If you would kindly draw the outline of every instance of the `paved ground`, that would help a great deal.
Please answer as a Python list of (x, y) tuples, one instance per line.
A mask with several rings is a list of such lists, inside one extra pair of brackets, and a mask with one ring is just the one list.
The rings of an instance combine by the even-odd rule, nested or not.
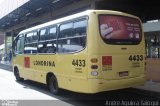
[(0, 90), (0, 99), (3, 100), (1, 99), (10, 100), (14, 99), (19, 100), (29, 100), (38, 99), (38, 100), (42, 99), (45, 100), (43, 99), (50, 100), (57, 100), (57, 99), (52, 97), (48, 95), (46, 95), (35, 90), (30, 88), (30, 86), (25, 86), (25, 84), (18, 83), (16, 82), (12, 72), (5, 71), (0, 69), (0, 87), (1, 85)]
[(160, 97), (160, 82), (146, 81), (145, 85), (143, 86), (139, 86), (134, 88), (141, 89), (155, 93), (158, 93)]

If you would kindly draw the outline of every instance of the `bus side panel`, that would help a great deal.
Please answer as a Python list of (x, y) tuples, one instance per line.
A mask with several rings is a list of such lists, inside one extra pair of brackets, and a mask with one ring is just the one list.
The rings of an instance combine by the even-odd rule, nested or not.
[(26, 60), (26, 56), (28, 59), (28, 56), (21, 55), (17, 55), (15, 59), (13, 59), (13, 63), (15, 67), (16, 65), (18, 69), (21, 77), (25, 79), (31, 79), (32, 81), (33, 77), (33, 71), (30, 67), (30, 65), (29, 60)]
[(60, 88), (62, 88), (73, 91), (80, 92), (88, 92), (87, 75), (88, 64), (87, 55), (86, 57), (85, 53), (78, 53), (76, 54), (61, 54), (57, 55), (56, 68), (55, 74), (56, 74), (59, 84)]
[[(77, 92), (88, 92), (87, 72), (88, 70), (88, 59), (86, 53), (86, 49), (85, 49), (79, 53), (71, 54), (61, 54), (35, 55), (26, 56), (30, 58), (30, 67), (24, 70), (26, 74), (26, 72), (28, 72), (32, 73), (32, 77), (29, 77), (29, 79), (46, 84), (46, 77), (47, 73), (53, 73), (56, 77), (58, 81), (58, 84), (60, 88), (69, 90)], [(25, 77), (28, 78), (28, 76)]]
[(33, 74), (32, 80), (46, 84), (46, 75), (49, 71), (50, 72), (55, 69), (55, 59), (54, 55), (49, 55), (45, 54), (47, 55), (43, 55), (37, 54), (39, 55), (30, 55), (30, 68)]

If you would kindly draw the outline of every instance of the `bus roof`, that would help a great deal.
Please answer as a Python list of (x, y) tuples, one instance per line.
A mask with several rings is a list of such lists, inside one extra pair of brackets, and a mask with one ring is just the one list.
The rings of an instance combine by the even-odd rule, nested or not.
[(86, 10), (86, 11), (75, 14), (68, 16), (55, 20), (44, 23), (30, 28), (24, 30), (19, 33), (20, 34), (28, 32), (42, 28), (52, 25), (63, 22), (69, 20), (74, 18), (72, 17), (76, 18), (88, 15), (95, 12), (96, 13), (101, 14), (105, 13), (106, 15), (106, 13), (110, 14), (114, 14), (128, 16), (136, 18), (140, 19), (139, 18), (133, 15), (117, 11), (107, 10)]

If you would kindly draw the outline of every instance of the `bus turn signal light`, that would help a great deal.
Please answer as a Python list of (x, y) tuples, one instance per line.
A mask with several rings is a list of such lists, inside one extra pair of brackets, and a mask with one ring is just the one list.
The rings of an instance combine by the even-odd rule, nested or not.
[(98, 61), (98, 59), (96, 58), (92, 58), (91, 61), (93, 63), (97, 63)]

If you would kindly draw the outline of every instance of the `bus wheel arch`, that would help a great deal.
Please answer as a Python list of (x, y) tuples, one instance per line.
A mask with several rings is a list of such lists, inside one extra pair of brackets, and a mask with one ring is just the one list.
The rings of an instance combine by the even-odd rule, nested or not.
[(53, 73), (48, 73), (46, 79), (47, 85), (49, 89), (52, 94), (57, 95), (59, 94), (60, 90), (59, 91), (58, 81), (56, 77)]
[(19, 70), (17, 66), (15, 66), (13, 72), (14, 70), (14, 75), (16, 79), (16, 81), (23, 81), (24, 79), (25, 78), (21, 78), (19, 72)]

